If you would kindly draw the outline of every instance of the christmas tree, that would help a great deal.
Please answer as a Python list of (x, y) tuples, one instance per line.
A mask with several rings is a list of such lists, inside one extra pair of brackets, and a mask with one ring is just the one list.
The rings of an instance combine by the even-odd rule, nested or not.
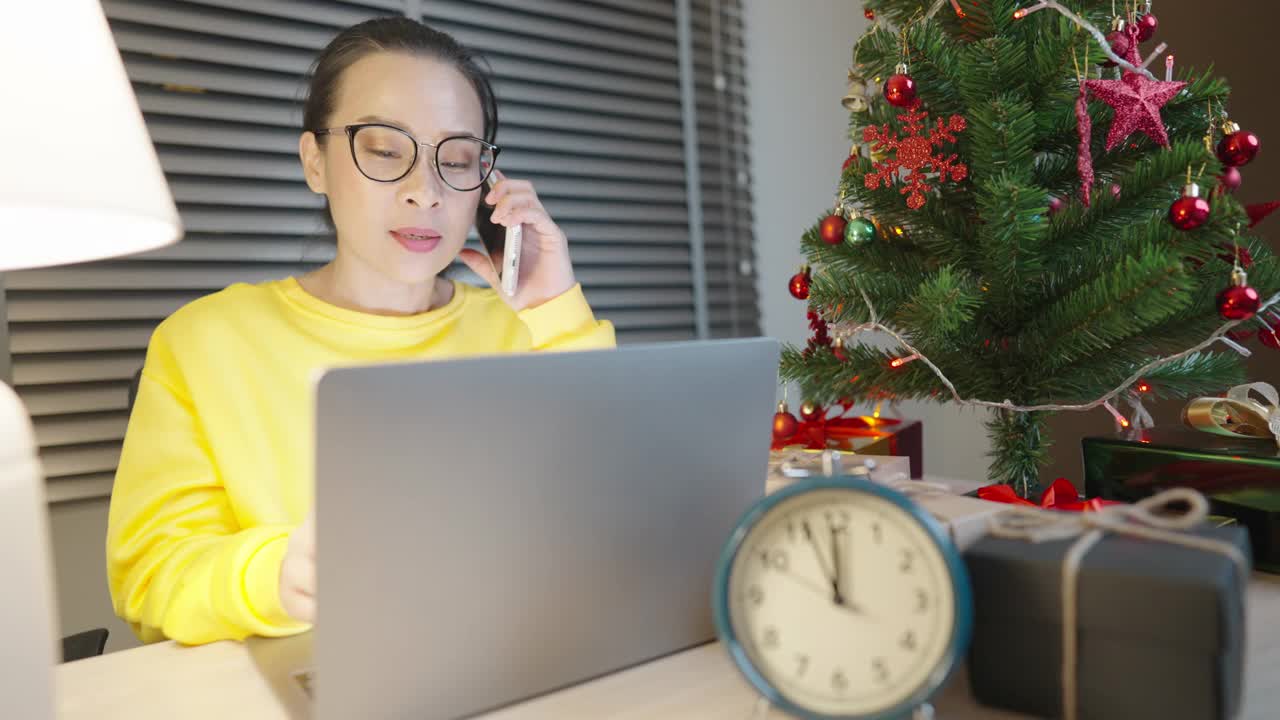
[[(807, 347), (785, 349), (781, 377), (799, 384), (806, 398), (823, 404), (885, 398), (934, 400), (990, 408), (991, 481), (1011, 484), (1024, 496), (1034, 490), (1047, 455), (1046, 417), (1056, 411), (1094, 411), (1124, 427), (1143, 414), (1141, 399), (1218, 394), (1245, 378), (1229, 333), (1275, 303), (1280, 284), (1280, 264), (1261, 241), (1249, 235), (1250, 217), (1233, 195), (1239, 172), (1258, 153), (1258, 138), (1229, 121), (1229, 85), (1211, 72), (1176, 66), (1160, 44), (1152, 7), (1110, 0), (870, 0), (865, 11), (874, 24), (854, 45), (848, 108), (853, 149), (838, 180), (832, 212), (803, 234), (802, 246), (808, 262), (790, 285), (827, 326)], [(890, 347), (873, 347), (854, 338), (871, 329), (889, 334)]]

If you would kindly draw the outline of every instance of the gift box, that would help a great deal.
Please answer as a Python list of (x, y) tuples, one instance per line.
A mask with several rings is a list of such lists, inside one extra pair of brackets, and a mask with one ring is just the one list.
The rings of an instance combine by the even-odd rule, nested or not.
[(813, 421), (800, 421), (792, 437), (773, 440), (773, 449), (804, 448), (815, 450), (832, 449), (859, 455), (898, 456), (910, 458), (910, 476), (915, 479), (923, 478), (923, 427), (921, 421), (879, 417), (842, 415), (832, 418), (823, 417)]
[(1087, 494), (1131, 502), (1172, 487), (1194, 488), (1208, 497), (1213, 514), (1235, 519), (1248, 530), (1256, 569), (1280, 573), (1280, 453), (1274, 441), (1219, 436), (1184, 428), (1146, 430), (1140, 440), (1106, 437), (1090, 437), (1082, 441)]
[(936, 519), (942, 524), (957, 548), (963, 551), (974, 544), (986, 535), (991, 521), (995, 516), (1007, 510), (1009, 506), (966, 495), (960, 495), (939, 493), (918, 495), (913, 497)]
[[(1075, 699), (1075, 718), (1123, 718), (1127, 720), (1208, 720), (1233, 718), (1241, 707), (1245, 632), (1244, 597), (1247, 582), (1248, 542), (1244, 529), (1200, 523), (1190, 530), (1165, 532), (1180, 537), (1206, 538), (1223, 543), (1216, 551), (1108, 532), (1085, 551), (1075, 575), (1074, 612), (1074, 664), (1064, 655), (1067, 600), (1064, 596), (1064, 562), (1079, 537), (1034, 542), (1001, 536), (997, 527), (966, 550), (964, 557), (975, 594), (975, 628), (967, 667), (973, 696), (982, 704), (1041, 717), (1067, 717), (1065, 695)], [(1085, 522), (1107, 511), (1081, 514), (1039, 510), (1019, 511)], [(1072, 674), (1075, 693), (1064, 693), (1064, 671)]]
[[(865, 470), (869, 479), (885, 484), (910, 479), (910, 459), (906, 457), (867, 455), (793, 447), (770, 452), (766, 487), (767, 493), (801, 478), (815, 475), (860, 473)], [(832, 453), (829, 460), (823, 458), (828, 452)]]
[[(984, 500), (967, 495), (955, 494), (944, 484), (903, 479), (901, 470), (907, 463), (907, 458), (887, 458), (891, 461), (897, 461), (897, 472), (874, 474), (861, 465), (842, 462), (840, 467), (848, 474), (864, 477), (880, 482), (908, 496), (938, 521), (958, 548), (962, 550), (975, 542), (985, 534), (991, 518), (1008, 509), (1008, 505)], [(766, 486), (766, 493), (772, 493), (803, 478), (771, 473)]]

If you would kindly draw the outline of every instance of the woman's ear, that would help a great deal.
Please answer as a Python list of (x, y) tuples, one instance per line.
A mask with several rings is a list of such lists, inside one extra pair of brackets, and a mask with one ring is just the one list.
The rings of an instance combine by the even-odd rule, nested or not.
[(299, 154), (306, 182), (311, 191), (318, 194), (326, 194), (325, 171), (325, 164), (323, 150), (320, 146), (314, 133), (305, 130), (300, 136), (299, 145)]

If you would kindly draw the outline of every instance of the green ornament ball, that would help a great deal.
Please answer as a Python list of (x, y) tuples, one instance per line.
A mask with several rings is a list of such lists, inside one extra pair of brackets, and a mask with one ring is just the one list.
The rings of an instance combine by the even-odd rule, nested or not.
[(876, 229), (874, 223), (865, 218), (860, 217), (849, 221), (846, 226), (845, 233), (845, 240), (847, 244), (854, 246), (862, 245), (873, 240), (876, 234)]

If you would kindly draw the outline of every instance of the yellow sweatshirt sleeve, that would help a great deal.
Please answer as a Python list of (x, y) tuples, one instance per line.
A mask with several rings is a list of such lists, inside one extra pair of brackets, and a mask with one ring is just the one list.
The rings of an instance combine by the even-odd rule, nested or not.
[(279, 572), (291, 525), (270, 525), (241, 529), (231, 507), (190, 402), (183, 389), (159, 331), (149, 351), (124, 445), (111, 499), (106, 547), (108, 581), (115, 612), (131, 624), (144, 643), (169, 638), (189, 645), (256, 635), (281, 636), (304, 631), (310, 626), (292, 620), (279, 604)]
[(584, 296), (581, 285), (577, 284), (573, 288), (537, 307), (520, 311), (519, 317), (529, 330), (533, 350), (580, 350), (607, 349), (616, 347), (614, 326), (607, 321), (597, 321)]

